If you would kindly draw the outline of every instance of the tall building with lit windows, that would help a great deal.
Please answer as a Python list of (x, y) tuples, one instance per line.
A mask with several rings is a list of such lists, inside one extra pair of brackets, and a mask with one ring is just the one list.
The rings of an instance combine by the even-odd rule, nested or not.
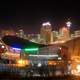
[(28, 34), (27, 37), (27, 39), (33, 42), (37, 42), (36, 43), (40, 42), (40, 34)]
[(23, 29), (21, 29), (18, 31), (18, 35), (17, 36), (21, 38), (24, 38), (25, 34), (24, 36), (24, 32)]
[(2, 38), (3, 36), (12, 35), (16, 35), (16, 32), (14, 30), (10, 29), (5, 29), (7, 30), (2, 30), (1, 33)]
[(40, 35), (43, 42), (43, 43), (48, 44), (52, 43), (51, 42), (51, 37), (52, 27), (50, 23), (51, 22), (46, 22), (44, 23), (43, 23), (40, 31)]
[(80, 30), (76, 30), (76, 32), (75, 30), (73, 34), (71, 34), (71, 39), (73, 39), (79, 37), (80, 37)]
[(59, 33), (58, 31), (52, 31), (53, 35), (53, 41), (56, 41), (58, 39)]
[(80, 30), (78, 30), (74, 32), (75, 36), (76, 37), (80, 37)]
[(70, 39), (70, 32), (68, 28), (66, 27), (62, 27), (61, 29), (60, 27), (59, 34), (59, 38), (60, 40), (64, 40), (65, 41)]

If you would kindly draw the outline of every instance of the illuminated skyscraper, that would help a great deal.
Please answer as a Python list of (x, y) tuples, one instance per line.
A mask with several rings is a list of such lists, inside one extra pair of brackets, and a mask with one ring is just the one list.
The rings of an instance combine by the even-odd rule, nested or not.
[(66, 27), (64, 27), (60, 29), (59, 32), (60, 36), (59, 36), (61, 40), (68, 40), (70, 37), (70, 32), (68, 28)]
[(75, 37), (80, 37), (80, 30), (78, 30), (73, 33), (75, 33)]
[(52, 31), (53, 35), (53, 41), (56, 41), (58, 39), (59, 33), (58, 31)]
[(51, 37), (52, 27), (50, 23), (48, 22), (44, 23), (43, 22), (40, 33), (41, 37), (41, 40), (42, 38), (44, 42), (42, 43), (50, 44), (51, 42)]
[(1, 35), (2, 37), (8, 35), (16, 35), (16, 32), (14, 30), (10, 29), (8, 30), (3, 30), (1, 31)]
[(35, 43), (40, 42), (40, 34), (29, 34), (28, 33), (27, 38), (33, 42), (37, 42)]
[(24, 33), (23, 29), (20, 29), (18, 35), (19, 37), (24, 38)]

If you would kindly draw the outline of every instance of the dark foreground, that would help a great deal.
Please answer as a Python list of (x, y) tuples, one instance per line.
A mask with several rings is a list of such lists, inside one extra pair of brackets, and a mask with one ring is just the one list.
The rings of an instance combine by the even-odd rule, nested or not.
[(21, 76), (9, 73), (0, 73), (0, 80), (80, 80), (80, 77), (70, 76), (57, 77), (28, 77), (22, 78)]

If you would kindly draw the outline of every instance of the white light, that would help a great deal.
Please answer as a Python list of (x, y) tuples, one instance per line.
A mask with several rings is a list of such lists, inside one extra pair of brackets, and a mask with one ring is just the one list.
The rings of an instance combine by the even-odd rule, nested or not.
[(41, 67), (41, 63), (38, 63), (38, 67)]
[(30, 55), (28, 56), (37, 57), (48, 57), (46, 58), (53, 57), (58, 57), (58, 55), (56, 54), (54, 55)]
[(78, 72), (80, 72), (80, 64), (76, 66), (78, 67), (77, 68)]
[(66, 23), (67, 27), (70, 27), (72, 23), (69, 21)]
[(60, 47), (59, 49), (61, 50), (63, 48)]
[(61, 60), (63, 58), (59, 57), (58, 56), (58, 60)]
[(22, 50), (19, 48), (12, 48), (15, 50)]
[(3, 48), (5, 48), (5, 46), (0, 46)]
[(45, 22), (47, 23), (43, 23), (42, 26), (51, 26), (50, 22)]

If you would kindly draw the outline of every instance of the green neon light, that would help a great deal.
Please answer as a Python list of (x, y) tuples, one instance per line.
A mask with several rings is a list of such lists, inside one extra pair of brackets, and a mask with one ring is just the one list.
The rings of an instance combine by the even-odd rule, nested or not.
[(27, 48), (23, 50), (27, 52), (28, 51), (32, 52), (30, 51), (38, 51), (40, 49), (36, 48)]

